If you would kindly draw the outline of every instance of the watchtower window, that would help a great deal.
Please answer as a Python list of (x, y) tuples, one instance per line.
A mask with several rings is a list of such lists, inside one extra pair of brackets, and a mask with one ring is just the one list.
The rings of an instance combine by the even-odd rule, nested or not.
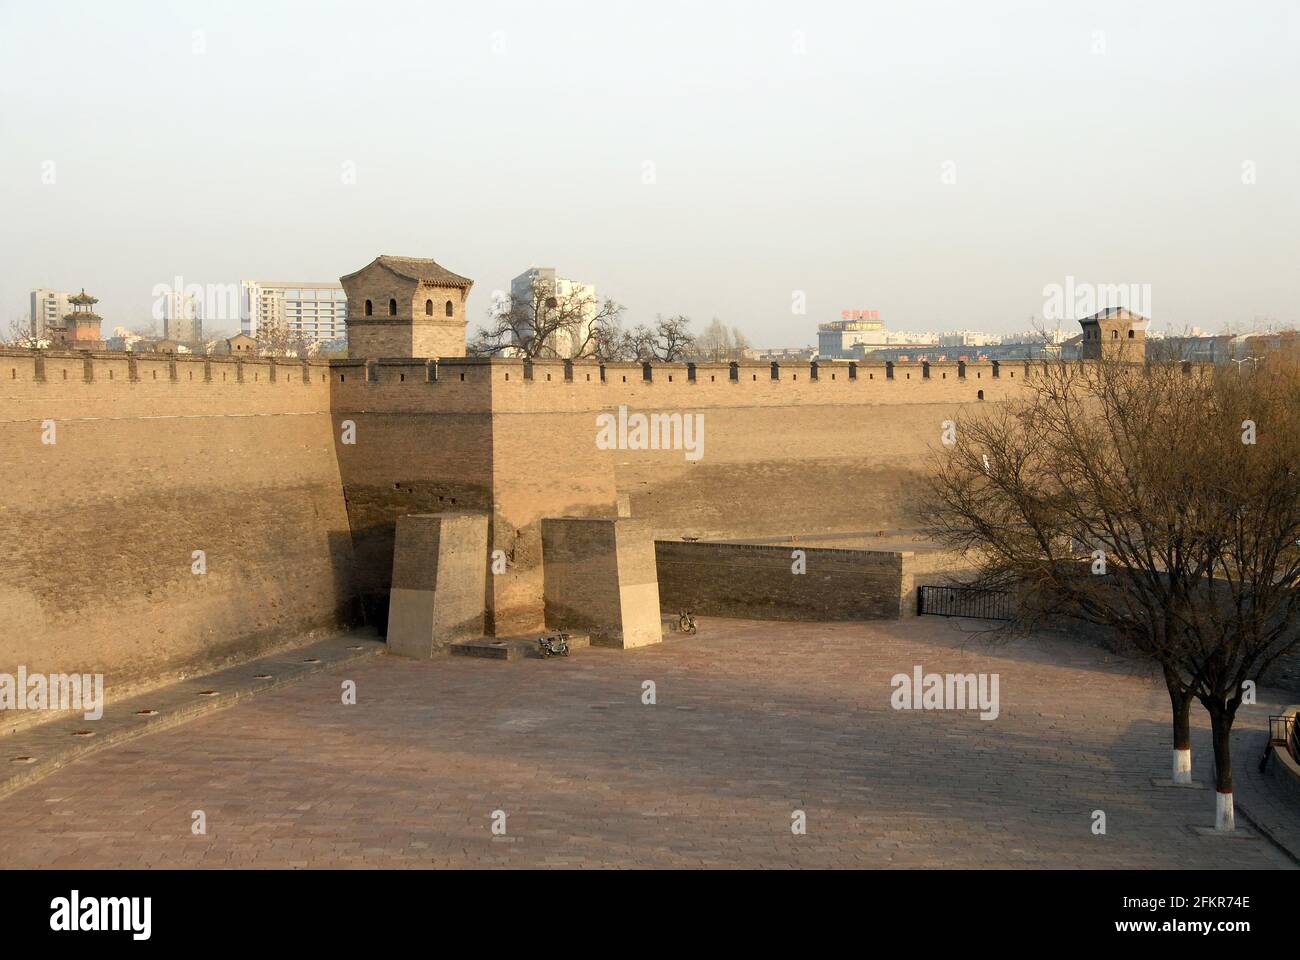
[(373, 316), (373, 302), (367, 298), (364, 305), (364, 316)]
[(454, 309), (452, 301), (448, 300), (445, 305), (445, 315), (448, 317), (452, 317), (454, 314)]
[(977, 399), (982, 402), (985, 398), (983, 389), (977, 392)]
[(1117, 330), (1113, 330), (1112, 333), (1112, 339), (1118, 339), (1119, 337), (1119, 333)]
[(389, 304), (389, 316), (397, 316), (397, 303), (395, 299), (390, 299)]
[(426, 300), (425, 308), (425, 312), (426, 316), (433, 316), (433, 303), (431, 299), (428, 300)]
[(1130, 339), (1134, 339), (1135, 337), (1135, 333), (1131, 328), (1128, 332), (1128, 338)]

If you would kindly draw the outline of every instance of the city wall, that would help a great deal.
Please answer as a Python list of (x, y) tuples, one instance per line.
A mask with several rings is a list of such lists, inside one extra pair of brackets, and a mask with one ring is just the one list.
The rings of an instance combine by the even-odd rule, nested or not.
[[(483, 509), (490, 512), (489, 548), (504, 553), (508, 572), (487, 578), (488, 629), (501, 635), (542, 626), (541, 520), (549, 516), (615, 516), (621, 499), (664, 540), (900, 528), (914, 523), (914, 491), (944, 422), (979, 404), (1014, 397), (1029, 373), (1025, 364), (694, 365), (588, 364), (467, 359), (304, 362), (177, 356), (0, 351), (0, 500), (5, 516), (0, 572), (0, 616), (6, 626), (0, 668), (104, 670), (109, 684), (174, 673), (253, 653), (278, 640), (363, 620), (383, 629), (392, 569), (394, 524), (404, 514)], [(703, 419), (703, 455), (691, 460), (682, 449), (600, 449), (596, 417), (624, 406), (631, 412), (675, 412)], [(191, 574), (193, 550), (206, 550), (207, 573)], [(43, 423), (55, 421), (57, 442), (42, 444)]]
[[(143, 681), (190, 672), (255, 653), (277, 642), (353, 622), (352, 549), (330, 419), (328, 366), (248, 360), (0, 351), (0, 625), (0, 672), (13, 673), (20, 664), (32, 672), (103, 672), (109, 692)], [(206, 572), (196, 573), (193, 551), (203, 550)]]
[[(972, 574), (971, 567), (962, 558), (944, 550), (902, 551), (871, 549), (820, 548), (794, 545), (660, 541), (655, 543), (661, 602), (664, 614), (687, 610), (698, 615), (796, 621), (826, 621), (906, 618), (916, 614), (918, 585), (958, 582)], [(800, 555), (801, 572), (795, 573), (796, 549)]]
[[(340, 462), (368, 609), (386, 605), (393, 525), (403, 512), (466, 508), (491, 510), (490, 546), (507, 557), (508, 572), (488, 579), (489, 628), (502, 635), (542, 627), (541, 519), (550, 516), (614, 516), (620, 498), (630, 504), (632, 516), (650, 521), (655, 539), (718, 538), (906, 528), (916, 524), (916, 498), (931, 450), (939, 445), (943, 422), (978, 404), (1016, 397), (1033, 369), (1024, 363), (861, 364), (597, 364), (461, 359), (333, 362), (334, 418), (358, 423), (358, 446), (340, 451)], [(616, 413), (621, 405), (635, 413), (674, 412), (701, 418), (703, 446), (696, 460), (681, 449), (601, 449), (596, 416)]]

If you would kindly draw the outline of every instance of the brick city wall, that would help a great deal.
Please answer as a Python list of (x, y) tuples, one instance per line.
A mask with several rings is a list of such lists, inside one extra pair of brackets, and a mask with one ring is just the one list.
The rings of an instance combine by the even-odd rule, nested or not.
[[(467, 509), (491, 512), (490, 547), (506, 553), (508, 573), (487, 578), (488, 626), (498, 634), (530, 630), (543, 623), (540, 520), (549, 516), (613, 516), (620, 497), (663, 539), (871, 530), (909, 525), (915, 488), (944, 421), (977, 403), (1014, 397), (1028, 372), (1025, 364), (835, 365), (769, 365), (658, 365), (647, 374), (640, 364), (597, 365), (468, 359), (312, 362), (0, 351), (0, 428), (6, 453), (0, 475), (8, 517), (0, 579), (0, 613), (11, 628), (0, 663), (115, 669), (128, 677), (154, 675), (256, 650), (277, 638), (346, 621), (362, 599), (370, 622), (383, 627), (391, 575), (394, 521), (403, 514)], [(674, 411), (704, 417), (704, 456), (689, 461), (683, 451), (599, 449), (596, 416), (622, 407), (645, 413)], [(207, 549), (210, 573), (200, 579), (188, 573), (191, 549)], [(58, 422), (58, 444), (39, 444), (41, 420)], [(341, 442), (349, 420), (354, 443)]]
[[(755, 619), (828, 621), (899, 618), (900, 614), (902, 555), (896, 552), (739, 544), (657, 541), (655, 547), (662, 609), (669, 614), (685, 609), (699, 615)], [(803, 550), (806, 572), (794, 574), (794, 549)]]
[[(201, 668), (258, 651), (272, 643), (351, 621), (351, 547), (329, 411), (328, 366), (251, 360), (83, 355), (0, 351), (0, 497), (5, 516), (0, 528), (0, 672), (69, 670), (103, 672), (110, 688)], [(206, 551), (206, 574), (192, 574), (194, 550)], [(54, 445), (41, 443), (48, 421), (54, 422)]]
[[(633, 516), (650, 520), (656, 538), (729, 537), (893, 529), (916, 525), (915, 500), (930, 451), (939, 445), (942, 422), (977, 404), (1016, 397), (1032, 368), (1023, 363), (820, 365), (781, 365), (745, 364), (654, 365), (648, 374), (642, 365), (463, 359), (334, 362), (335, 418), (352, 417), (362, 428), (356, 449), (340, 448), (341, 467), (359, 555), (363, 590), (377, 608), (385, 603), (393, 524), (402, 512), (459, 508), (492, 510), (490, 546), (507, 554), (508, 573), (488, 578), (489, 627), (499, 633), (523, 632), (542, 626), (541, 519), (550, 516), (612, 516), (620, 496), (628, 499)], [(644, 413), (672, 411), (704, 417), (703, 457), (689, 461), (682, 450), (601, 450), (597, 445), (597, 414), (617, 412), (620, 406)]]

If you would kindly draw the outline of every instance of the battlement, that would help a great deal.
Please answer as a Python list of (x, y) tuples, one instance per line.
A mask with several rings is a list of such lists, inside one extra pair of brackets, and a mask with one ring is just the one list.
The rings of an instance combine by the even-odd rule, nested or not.
[[(1014, 397), (1035, 370), (1035, 363), (862, 363), (856, 362), (604, 363), (456, 357), (316, 360), (0, 348), (0, 485), (16, 518), (5, 529), (0, 597), (16, 617), (39, 625), (11, 649), (11, 663), (38, 664), (62, 656), (145, 675), (257, 649), (272, 639), (353, 620), (359, 604), (380, 624), (388, 606), (395, 520), (409, 514), (469, 509), (487, 513), (490, 546), (511, 558), (508, 573), (488, 579), (490, 630), (514, 633), (540, 626), (544, 593), (541, 523), (552, 516), (617, 516), (624, 507), (662, 538), (764, 536), (910, 526), (920, 469), (944, 422), (966, 405)], [(625, 406), (637, 410), (709, 414), (693, 445), (643, 448), (602, 445), (595, 416)], [(202, 577), (190, 569), (193, 550), (205, 551), (210, 566)], [(69, 574), (56, 579), (37, 574), (57, 567)]]
[(282, 358), (251, 358), (186, 354), (36, 350), (0, 347), (0, 380), (33, 382), (78, 381), (87, 383), (117, 381), (125, 383), (167, 382), (281, 383), (285, 382), (328, 383), (328, 362)]
[(230, 408), (246, 402), (258, 410), (269, 396), (276, 410), (397, 413), (541, 413), (607, 409), (622, 404), (652, 409), (760, 406), (958, 403), (1003, 400), (1016, 396), (1037, 365), (1036, 361), (874, 363), (847, 361), (692, 363), (597, 362), (490, 358), (399, 358), (312, 360), (140, 353), (4, 349), (0, 349), (0, 400), (107, 400), (119, 405), (125, 397), (145, 403), (165, 397), (180, 403), (210, 404), (219, 397)]
[(507, 413), (600, 409), (623, 403), (654, 407), (698, 407), (967, 402), (1002, 399), (1015, 395), (1033, 372), (1035, 361), (872, 363), (834, 361), (787, 363), (774, 362), (686, 363), (597, 362), (490, 358), (446, 358), (434, 359), (331, 360), (330, 375), (339, 409), (403, 409), (415, 403), (427, 410), (445, 400), (450, 404)]

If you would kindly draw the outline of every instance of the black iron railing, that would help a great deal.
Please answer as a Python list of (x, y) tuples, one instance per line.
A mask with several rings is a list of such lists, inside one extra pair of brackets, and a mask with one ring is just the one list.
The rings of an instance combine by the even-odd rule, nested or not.
[(1294, 716), (1270, 716), (1270, 744), (1275, 743), (1285, 746), (1293, 758), (1300, 761), (1300, 729), (1296, 725)]
[(920, 586), (918, 590), (917, 615), (928, 615), (996, 620), (1011, 620), (1013, 611), (1011, 596), (1008, 592), (968, 587), (950, 586)]
[(1264, 753), (1259, 763), (1259, 769), (1261, 773), (1266, 769), (1268, 760), (1271, 755), (1271, 748), (1275, 745), (1285, 747), (1292, 758), (1300, 762), (1300, 729), (1295, 722), (1295, 716), (1283, 716), (1271, 715), (1269, 719), (1269, 737), (1264, 748)]

